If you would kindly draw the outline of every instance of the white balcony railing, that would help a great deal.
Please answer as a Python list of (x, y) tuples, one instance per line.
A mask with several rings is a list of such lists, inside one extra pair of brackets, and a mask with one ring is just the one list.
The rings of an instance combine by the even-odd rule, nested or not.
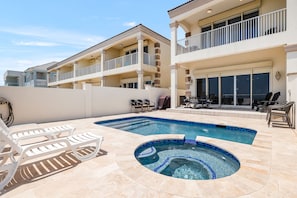
[(81, 76), (90, 74), (99, 72), (101, 71), (101, 67), (100, 64), (95, 64), (93, 65), (77, 69), (76, 72), (76, 76)]
[(61, 73), (59, 75), (59, 80), (64, 80), (69, 79), (74, 77), (74, 74), (72, 70), (71, 72)]
[(105, 61), (104, 68), (104, 70), (109, 70), (117, 68), (134, 64), (137, 64), (138, 60), (138, 58), (137, 53), (133, 53), (128, 55), (123, 56), (113, 59)]
[(147, 53), (144, 53), (143, 60), (143, 64), (151, 65), (152, 66), (156, 66), (155, 55)]
[(177, 55), (194, 51), (208, 48), (223, 45), (240, 41), (268, 35), (286, 31), (286, 9), (282, 9), (280, 10), (265, 14), (260, 16), (245, 20), (219, 28), (188, 37), (184, 39), (177, 41)]
[[(113, 59), (105, 61), (104, 68), (105, 72), (107, 70), (109, 70), (122, 67), (131, 65), (139, 63), (138, 62), (138, 55), (137, 53), (133, 53), (128, 55), (123, 56)], [(155, 66), (155, 56), (151, 54), (147, 53), (144, 53), (143, 60), (143, 64), (147, 64), (150, 65)]]

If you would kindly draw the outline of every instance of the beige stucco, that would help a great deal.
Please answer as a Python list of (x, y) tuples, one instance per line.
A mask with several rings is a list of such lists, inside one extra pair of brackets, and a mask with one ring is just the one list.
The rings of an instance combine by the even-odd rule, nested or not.
[[(68, 120), (80, 118), (85, 118), (97, 116), (113, 115), (127, 113), (131, 112), (130, 99), (148, 99), (154, 103), (157, 107), (159, 97), (165, 95), (169, 95), (169, 89), (157, 88), (148, 88), (140, 90), (136, 89), (125, 89), (113, 87), (96, 87), (89, 84), (78, 85), (80, 87), (76, 89), (62, 88), (56, 89), (42, 88), (20, 87), (4, 86), (0, 88), (1, 96), (7, 99), (12, 104), (14, 119), (13, 125), (29, 123), (40, 123), (63, 120)], [(1, 105), (0, 111), (4, 118), (8, 117), (6, 105)], [(64, 86), (73, 86), (68, 84)]]
[[(144, 79), (148, 79), (157, 87), (161, 87), (168, 88), (170, 85), (169, 70), (170, 60), (170, 45), (169, 40), (146, 27), (141, 24), (102, 42), (92, 47), (70, 57), (58, 63), (55, 67), (49, 68), (48, 73), (59, 73), (59, 75), (64, 77), (66, 72), (74, 72), (64, 79), (59, 78), (49, 83), (49, 87), (81, 88), (83, 83), (90, 83), (95, 86), (125, 87), (128, 84), (123, 84), (123, 82), (130, 83), (139, 83), (138, 88), (143, 90), (145, 82)], [(160, 69), (157, 69), (156, 61), (158, 60), (159, 62)], [(144, 46), (147, 50), (147, 52), (143, 51)], [(69, 86), (69, 83), (74, 85), (76, 86)], [(161, 59), (156, 59), (158, 55)], [(158, 47), (154, 46), (158, 43)], [(149, 62), (143, 62), (144, 60)]]

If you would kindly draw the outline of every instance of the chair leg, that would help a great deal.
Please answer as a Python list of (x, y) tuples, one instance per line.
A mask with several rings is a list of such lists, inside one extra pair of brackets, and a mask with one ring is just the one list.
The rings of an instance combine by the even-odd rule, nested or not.
[(1, 177), (4, 177), (2, 178), (1, 179), (0, 186), (0, 190), (1, 192), (4, 188), (11, 180), (14, 176), (19, 165), (19, 162), (13, 162), (10, 164), (2, 165), (0, 168)]

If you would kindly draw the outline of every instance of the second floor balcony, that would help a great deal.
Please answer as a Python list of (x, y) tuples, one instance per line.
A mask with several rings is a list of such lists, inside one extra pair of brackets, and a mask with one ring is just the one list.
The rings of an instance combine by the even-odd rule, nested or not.
[(287, 23), (286, 14), (286, 9), (282, 9), (276, 11), (255, 17), (235, 23), (218, 28), (203, 32), (177, 41), (176, 52), (177, 55), (187, 53), (194, 51), (201, 50), (209, 48), (246, 40), (278, 33), (286, 31), (286, 21)]
[[(132, 65), (137, 64), (138, 64), (138, 52), (123, 56), (113, 59), (105, 61), (104, 67), (104, 71), (118, 68)], [(150, 66), (155, 66), (155, 56), (151, 54), (147, 53), (144, 53), (143, 56), (143, 64), (152, 65)]]
[[(49, 74), (49, 83), (54, 83), (54, 82), (66, 80), (71, 79), (75, 77), (80, 77), (101, 72), (101, 65), (99, 64), (94, 64), (89, 66), (78, 68), (75, 71), (75, 75), (73, 71), (64, 72), (60, 72), (57, 80), (57, 76), (56, 72)], [(132, 65), (138, 64), (138, 53), (134, 53), (105, 61), (103, 71), (106, 71)], [(156, 62), (155, 59), (155, 55), (147, 53), (143, 53), (143, 64), (151, 66), (155, 66)]]

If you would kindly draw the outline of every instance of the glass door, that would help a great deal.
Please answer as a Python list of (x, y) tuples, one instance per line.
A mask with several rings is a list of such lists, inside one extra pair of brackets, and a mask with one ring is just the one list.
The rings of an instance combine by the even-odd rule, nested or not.
[(204, 78), (199, 79), (195, 80), (197, 81), (197, 97), (200, 98), (205, 98), (206, 96), (206, 79)]
[(224, 105), (234, 105), (234, 76), (223, 76), (225, 77), (221, 77), (221, 104)]
[(236, 76), (236, 105), (250, 105), (251, 101), (250, 94), (250, 75), (248, 74), (244, 75), (242, 75)]
[(252, 90), (253, 92), (252, 97), (253, 101), (256, 101), (263, 100), (268, 92), (269, 92), (269, 81), (270, 81), (269, 77), (269, 73), (260, 73), (258, 74), (253, 74), (252, 79)]
[(209, 98), (212, 102), (212, 104), (218, 104), (219, 100), (219, 92), (218, 81), (218, 77), (211, 77), (213, 78), (208, 78), (208, 96)]

